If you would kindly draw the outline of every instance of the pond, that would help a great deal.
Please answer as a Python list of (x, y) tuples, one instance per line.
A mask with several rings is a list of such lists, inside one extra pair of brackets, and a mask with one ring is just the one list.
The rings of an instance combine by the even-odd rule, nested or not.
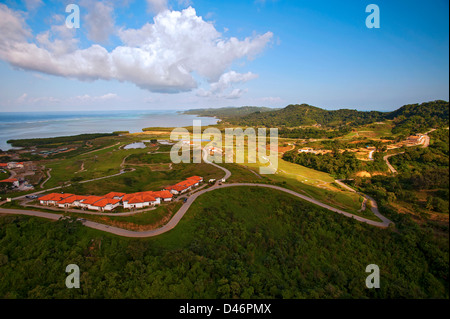
[(129, 144), (125, 146), (124, 145), (124, 149), (139, 149), (146, 148), (146, 145), (142, 142), (137, 142), (135, 143)]

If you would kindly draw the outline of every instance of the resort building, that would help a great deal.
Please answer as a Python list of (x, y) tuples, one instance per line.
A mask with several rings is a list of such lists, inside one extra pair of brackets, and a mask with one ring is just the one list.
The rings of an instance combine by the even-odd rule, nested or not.
[(19, 187), (19, 181), (15, 178), (10, 178), (8, 179), (0, 180), (0, 183), (5, 183), (12, 184), (13, 187)]
[(125, 209), (138, 209), (158, 205), (162, 202), (167, 202), (172, 201), (174, 194), (183, 193), (199, 185), (203, 180), (203, 178), (199, 176), (193, 176), (188, 178), (184, 181), (160, 191), (146, 191), (129, 194), (117, 192), (111, 192), (103, 196), (96, 196), (92, 195), (88, 196), (70, 194), (56, 193), (47, 194), (39, 198), (40, 204), (43, 205), (53, 205), (62, 208), (72, 208), (70, 207), (101, 211), (111, 211), (122, 204)]
[(95, 210), (100, 210), (96, 207), (98, 206), (93, 206), (96, 202), (101, 200), (104, 197), (97, 196), (91, 195), (93, 196), (88, 196), (82, 201), (81, 201), (79, 206), (82, 208), (90, 209)]
[(53, 193), (42, 196), (42, 197), (39, 198), (40, 204), (43, 205), (49, 206), (51, 205), (55, 206), (59, 203), (58, 202), (64, 199), (75, 195), (73, 194)]
[(311, 153), (316, 154), (316, 151), (314, 149), (307, 147), (306, 148), (302, 148), (297, 151), (300, 153)]
[(105, 198), (112, 199), (116, 199), (121, 200), (126, 194), (127, 193), (111, 192), (103, 196)]
[(69, 197), (68, 197), (58, 201), (58, 207), (62, 208), (79, 207), (80, 207), (80, 203), (84, 200), (87, 199), (87, 196), (74, 195)]
[(161, 191), (151, 192), (150, 192), (153, 197), (155, 197), (155, 199), (160, 199), (160, 202), (163, 201), (165, 202), (172, 201), (173, 197), (173, 194), (170, 192), (166, 190)]
[(88, 209), (90, 209), (102, 211), (112, 211), (112, 210), (120, 205), (120, 200), (118, 199), (103, 198), (89, 206)]
[(123, 207), (129, 209), (138, 208), (142, 208), (152, 206), (159, 204), (161, 202), (151, 195), (152, 192), (141, 192), (139, 193), (129, 194), (125, 195), (122, 199)]
[(24, 166), (23, 162), (11, 162), (7, 163), (7, 165), (8, 169), (23, 168)]
[(203, 178), (199, 176), (193, 176), (186, 179), (186, 180), (176, 184), (175, 185), (166, 187), (165, 190), (169, 191), (173, 194), (175, 195), (182, 194), (190, 190), (194, 187), (197, 187), (203, 180)]

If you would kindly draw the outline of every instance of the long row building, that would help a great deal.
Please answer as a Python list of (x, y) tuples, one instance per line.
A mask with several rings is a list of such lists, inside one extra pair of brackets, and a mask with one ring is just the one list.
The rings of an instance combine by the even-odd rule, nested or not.
[(169, 186), (160, 191), (148, 191), (129, 194), (117, 192), (111, 192), (103, 196), (99, 196), (89, 195), (85, 196), (66, 193), (50, 193), (39, 198), (40, 204), (47, 206), (56, 206), (62, 208), (77, 208), (100, 211), (113, 211), (117, 206), (122, 206), (126, 209), (138, 209), (158, 205), (164, 202), (172, 201), (174, 195), (182, 194), (192, 189), (200, 184), (204, 179), (199, 176), (191, 176), (184, 181), (171, 186)]

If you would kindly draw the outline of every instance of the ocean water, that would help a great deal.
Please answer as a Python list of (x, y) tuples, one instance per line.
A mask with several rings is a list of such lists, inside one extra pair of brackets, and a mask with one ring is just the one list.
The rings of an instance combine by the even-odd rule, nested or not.
[(75, 112), (0, 112), (0, 149), (5, 150), (13, 149), (6, 141), (12, 139), (39, 138), (76, 135), (86, 133), (111, 133), (115, 131), (128, 131), (132, 133), (142, 132), (142, 129), (148, 127), (174, 127), (193, 126), (193, 120), (201, 120), (202, 126), (216, 124), (218, 120), (214, 118), (206, 117), (198, 117), (194, 115), (181, 114), (176, 111), (109, 111)]

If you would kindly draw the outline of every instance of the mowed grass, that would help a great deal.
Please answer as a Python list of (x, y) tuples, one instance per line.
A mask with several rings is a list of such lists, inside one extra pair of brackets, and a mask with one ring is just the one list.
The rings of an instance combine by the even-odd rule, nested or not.
[(182, 163), (178, 164), (173, 164), (173, 170), (155, 171), (149, 167), (135, 166), (136, 171), (128, 172), (118, 176), (82, 184), (76, 183), (69, 187), (64, 187), (64, 192), (68, 193), (100, 195), (100, 196), (112, 191), (116, 192), (131, 193), (143, 191), (157, 191), (162, 189), (166, 186), (173, 185), (191, 176), (201, 176), (206, 180), (212, 178), (217, 179), (223, 177), (223, 171), (211, 165), (205, 163), (197, 164), (187, 164)]
[(0, 172), (0, 180), (7, 179), (9, 178), (10, 174), (7, 170), (5, 173)]
[(392, 129), (394, 126), (391, 121), (386, 121), (381, 124), (371, 124), (360, 127), (355, 129), (356, 130), (349, 133), (341, 138), (343, 140), (350, 140), (356, 138), (362, 138), (379, 139), (382, 137), (393, 136)]
[[(231, 171), (232, 175), (228, 182), (273, 183), (291, 189), (297, 192), (319, 200), (331, 206), (374, 220), (380, 220), (370, 212), (359, 212), (363, 197), (355, 193), (343, 189), (334, 183), (334, 178), (326, 173), (315, 170), (296, 164), (285, 161), (281, 158), (282, 154), (278, 154), (277, 173), (275, 174), (262, 175), (258, 173), (261, 166), (268, 166), (268, 164), (261, 164), (258, 159), (256, 163), (248, 163), (248, 151), (245, 147), (245, 163), (241, 164), (220, 164)], [(274, 168), (276, 163), (271, 163)], [(257, 177), (256, 173), (262, 177)]]
[[(60, 183), (69, 181), (76, 177), (85, 180), (116, 174), (120, 171), (122, 162), (125, 157), (135, 154), (145, 153), (147, 149), (136, 149), (128, 150), (118, 149), (119, 145), (115, 147), (97, 151), (93, 153), (85, 154), (74, 157), (76, 158), (65, 159), (47, 163), (45, 168), (52, 168), (51, 177), (44, 186), (48, 188), (60, 186)], [(81, 171), (82, 165), (84, 169)]]

